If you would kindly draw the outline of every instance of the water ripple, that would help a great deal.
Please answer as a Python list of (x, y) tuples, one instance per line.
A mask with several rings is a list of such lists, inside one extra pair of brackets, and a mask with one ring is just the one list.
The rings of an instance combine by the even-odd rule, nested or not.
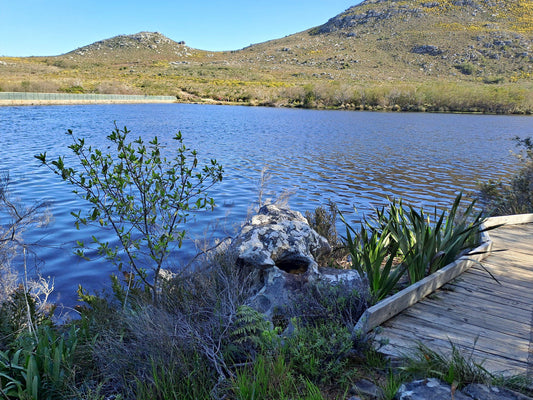
[[(192, 239), (221, 236), (234, 232), (235, 226), (245, 219), (258, 196), (261, 171), (266, 167), (270, 176), (265, 195), (270, 198), (284, 190), (294, 191), (289, 205), (302, 212), (325, 204), (331, 199), (347, 214), (352, 213), (354, 205), (359, 212), (349, 216), (355, 221), (385, 204), (387, 198), (402, 197), (408, 202), (420, 205), (436, 205), (440, 208), (448, 207), (458, 191), (475, 192), (477, 182), (508, 177), (517, 164), (508, 153), (513, 147), (512, 136), (533, 136), (531, 117), (376, 113), (209, 106), (176, 104), (155, 105), (103, 105), (0, 108), (0, 169), (9, 171), (13, 182), (12, 191), (25, 202), (50, 200), (54, 222), (45, 233), (30, 233), (26, 239), (30, 242), (41, 240), (37, 250), (41, 273), (55, 277), (58, 298), (68, 304), (74, 303), (74, 290), (80, 282), (88, 289), (98, 289), (106, 285), (113, 268), (100, 260), (85, 262), (73, 256), (71, 250), (76, 240), (84, 240), (99, 231), (75, 231), (70, 211), (85, 207), (84, 203), (73, 195), (70, 188), (44, 167), (39, 168), (33, 155), (46, 151), (50, 156), (67, 155), (68, 137), (64, 134), (69, 128), (92, 144), (101, 144), (114, 127), (113, 121), (132, 130), (134, 135), (149, 139), (157, 135), (166, 146), (167, 155), (172, 156), (176, 144), (170, 139), (180, 130), (188, 146), (197, 149), (201, 159), (216, 158), (225, 168), (225, 180), (211, 192), (218, 205), (214, 213), (199, 213), (187, 231)], [(175, 256), (175, 265), (185, 265), (197, 250), (191, 239)]]

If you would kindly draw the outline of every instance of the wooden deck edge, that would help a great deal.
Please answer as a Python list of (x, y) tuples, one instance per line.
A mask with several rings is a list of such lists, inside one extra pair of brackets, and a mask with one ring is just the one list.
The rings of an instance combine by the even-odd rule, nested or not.
[[(469, 253), (473, 255), (466, 255), (461, 257), (457, 260), (418, 282), (385, 299), (366, 310), (358, 321), (354, 328), (354, 333), (357, 335), (365, 334), (381, 324), (409, 307), (466, 271), (472, 266), (480, 262), (489, 255), (492, 249), (492, 241), (487, 240)], [(489, 237), (484, 235), (483, 234), (482, 239)]]
[(416, 283), (406, 288), (392, 296), (367, 309), (360, 318), (354, 328), (354, 334), (359, 335), (365, 334), (389, 319), (393, 317), (455, 278), (490, 255), (493, 244), (487, 229), (500, 225), (513, 225), (518, 224), (533, 223), (533, 213), (531, 214), (522, 214), (494, 217), (487, 218), (480, 227), (480, 240), (482, 244), (470, 252), (470, 256), (464, 256), (431, 275)]
[(503, 216), (493, 217), (487, 218), (484, 222), (484, 226), (488, 228), (493, 227), (499, 225), (512, 225), (529, 223), (533, 223), (533, 213), (528, 214), (520, 214)]

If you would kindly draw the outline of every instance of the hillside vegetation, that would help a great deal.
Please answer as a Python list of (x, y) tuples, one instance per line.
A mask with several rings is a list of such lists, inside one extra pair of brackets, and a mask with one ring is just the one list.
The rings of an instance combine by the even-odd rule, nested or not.
[(0, 91), (20, 91), (172, 95), (185, 102), (212, 102), (321, 108), (373, 109), (488, 112), (501, 113), (533, 113), (533, 2), (529, 0), (409, 0), (403, 1), (367, 0), (332, 18), (323, 25), (289, 36), (229, 52), (211, 52), (190, 48), (183, 42), (176, 42), (159, 33), (144, 32), (103, 40), (60, 56), (20, 58), (0, 57)]

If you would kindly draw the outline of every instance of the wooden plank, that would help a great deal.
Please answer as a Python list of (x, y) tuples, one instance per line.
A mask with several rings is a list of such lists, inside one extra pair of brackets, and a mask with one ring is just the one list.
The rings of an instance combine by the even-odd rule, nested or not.
[(454, 343), (468, 346), (476, 342), (476, 348), (495, 355), (505, 355), (506, 357), (528, 363), (529, 340), (524, 340), (497, 332), (492, 331), (463, 324), (459, 324), (450, 329), (452, 326), (436, 321), (429, 321), (421, 318), (408, 315), (401, 315), (401, 316), (387, 322), (383, 328), (403, 330), (407, 331), (418, 337), (429, 337), (444, 340), (449, 340)]
[(465, 299), (464, 297), (454, 296), (453, 295), (447, 296), (444, 294), (441, 296), (432, 296), (427, 298), (424, 302), (448, 309), (450, 313), (454, 313), (454, 310), (464, 310), (465, 315), (477, 313), (487, 313), (492, 316), (496, 316), (503, 319), (511, 319), (519, 321), (529, 326), (532, 313), (531, 305), (528, 310), (525, 306), (522, 308), (515, 308), (501, 303), (482, 301), (476, 301), (476, 299)]
[(470, 285), (471, 281), (462, 285), (464, 286), (456, 286), (449, 284), (429, 296), (430, 299), (449, 299), (462, 302), (463, 304), (473, 306), (488, 303), (495, 303), (495, 307), (504, 308), (511, 310), (515, 308), (519, 309), (521, 313), (530, 313), (533, 300), (533, 293), (527, 293), (527, 296), (521, 296), (514, 290), (507, 289), (503, 286), (490, 286), (484, 287), (480, 284), (476, 285)]
[[(376, 341), (387, 341), (389, 343), (377, 349), (382, 353), (397, 358), (407, 358), (416, 356), (419, 343), (423, 344), (432, 350), (442, 354), (447, 354), (451, 352), (451, 342), (438, 339), (413, 339), (413, 335), (408, 332), (392, 331), (386, 331), (376, 335)], [(527, 370), (527, 363), (522, 362), (499, 355), (484, 352), (476, 347), (472, 344), (467, 346), (459, 345), (454, 343), (454, 345), (467, 359), (470, 357), (477, 363), (482, 365), (485, 369), (494, 374), (511, 375), (524, 374)]]
[[(416, 355), (420, 344), (425, 346), (432, 350), (445, 355), (450, 353), (452, 349), (452, 344), (467, 359), (472, 356), (478, 362), (482, 362), (486, 360), (495, 360), (502, 365), (503, 369), (508, 369), (509, 367), (526, 369), (527, 363), (510, 358), (505, 355), (489, 353), (479, 348), (475, 341), (467, 344), (460, 344), (441, 339), (418, 337), (410, 332), (399, 330), (389, 331), (387, 330), (382, 333), (376, 335), (377, 342), (389, 342), (379, 349), (384, 353), (398, 357)], [(395, 349), (398, 345), (399, 349)]]
[[(402, 331), (394, 331), (378, 335), (378, 339), (388, 341), (388, 345), (383, 346), (379, 351), (392, 356), (402, 358), (416, 355), (419, 344), (423, 344), (431, 350), (438, 352), (440, 354), (450, 354), (452, 349), (450, 340), (434, 339), (436, 338), (427, 339), (414, 336), (408, 332)], [(476, 362), (484, 364), (490, 360), (494, 364), (499, 364), (499, 368), (492, 371), (502, 371), (521, 370), (523, 371), (527, 369), (527, 363), (513, 359), (505, 355), (491, 353), (479, 348), (475, 342), (464, 344), (453, 343), (453, 345), (466, 359), (473, 358)]]
[(438, 317), (440, 321), (449, 321), (454, 327), (456, 322), (464, 326), (470, 325), (506, 334), (510, 336), (515, 336), (528, 341), (530, 337), (530, 330), (531, 312), (519, 314), (515, 313), (505, 313), (507, 307), (488, 309), (486, 305), (471, 306), (458, 299), (442, 301), (435, 301), (427, 298), (406, 310), (404, 315), (409, 315), (418, 316), (422, 313), (429, 315), (433, 318)]
[[(446, 324), (454, 329), (462, 329), (468, 332), (483, 332), (481, 333), (491, 332), (491, 334), (502, 334), (497, 337), (515, 337), (528, 343), (530, 336), (529, 324), (525, 324), (520, 321), (514, 322), (500, 318), (495, 317), (488, 313), (484, 313), (479, 312), (477, 316), (471, 313), (467, 314), (458, 313), (453, 313), (446, 309), (438, 306), (437, 304), (424, 301), (423, 305), (409, 308), (403, 315), (414, 317), (427, 322), (427, 325), (442, 325)], [(511, 327), (516, 328), (511, 331)]]
[(471, 285), (472, 289), (486, 290), (506, 295), (508, 294), (514, 297), (519, 296), (525, 301), (533, 299), (533, 293), (529, 290), (527, 284), (525, 287), (522, 281), (511, 278), (504, 277), (496, 275), (498, 282), (494, 281), (484, 270), (471, 270), (460, 282), (467, 282), (462, 285), (468, 284)]
[(533, 223), (533, 214), (516, 214), (518, 215), (513, 215), (493, 217), (488, 218), (484, 221), (483, 225), (486, 227), (491, 227), (503, 224), (508, 225), (512, 225)]
[(533, 270), (533, 254), (529, 255), (520, 253), (516, 253), (508, 250), (501, 252), (494, 252), (484, 261), (482, 263), (489, 261), (493, 263), (501, 263), (505, 264), (510, 263), (514, 268), (514, 266), (531, 269)]
[[(494, 271), (493, 267), (495, 266), (488, 265), (489, 270), (493, 273), (501, 284), (500, 286), (520, 291), (525, 291), (533, 289), (533, 280), (529, 280), (524, 277), (522, 279), (518, 279), (517, 275), (513, 276), (508, 273), (505, 275), (500, 271)], [(486, 279), (487, 272), (482, 269), (472, 268), (468, 273), (477, 276), (482, 278), (480, 279)]]
[(528, 254), (530, 255), (532, 251), (531, 246), (531, 232), (527, 235), (521, 235), (509, 233), (505, 235), (494, 235), (490, 238), (494, 242), (493, 246), (493, 250), (497, 250), (506, 249), (521, 253)]
[[(491, 285), (491, 280), (495, 289), (498, 287), (505, 287), (506, 282), (510, 284), (524, 288), (531, 288), (533, 285), (533, 273), (517, 268), (507, 268), (492, 264), (487, 264), (483, 266), (488, 269), (486, 270), (480, 267), (474, 267), (466, 279), (470, 279), (470, 275), (479, 277), (485, 281), (487, 286)], [(491, 273), (497, 281), (492, 278), (487, 271)]]
[(533, 292), (530, 296), (530, 298), (525, 298), (514, 291), (505, 292), (501, 290), (497, 292), (494, 291), (481, 285), (474, 285), (470, 282), (456, 280), (452, 283), (449, 283), (440, 290), (449, 290), (456, 294), (464, 296), (473, 302), (492, 301), (513, 308), (530, 311), (533, 298)]
[(493, 286), (488, 283), (486, 286), (482, 276), (479, 283), (474, 280), (475, 274), (471, 274), (467, 283), (463, 281), (458, 283), (448, 284), (443, 291), (454, 293), (461, 296), (465, 303), (472, 301), (487, 302), (492, 302), (505, 305), (511, 308), (516, 308), (530, 312), (533, 301), (533, 293), (526, 289), (517, 290), (508, 286)]

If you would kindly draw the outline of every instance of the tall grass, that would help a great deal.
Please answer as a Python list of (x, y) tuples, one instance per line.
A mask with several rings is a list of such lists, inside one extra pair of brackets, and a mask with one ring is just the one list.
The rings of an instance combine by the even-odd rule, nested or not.
[(450, 351), (435, 351), (420, 343), (413, 357), (407, 359), (405, 365), (402, 370), (409, 375), (415, 377), (433, 377), (438, 378), (460, 389), (470, 383), (489, 383), (493, 377), (483, 366), (483, 361), (477, 361), (473, 355), (475, 348), (475, 343), (473, 348), (465, 351), (452, 342), (450, 342)]

